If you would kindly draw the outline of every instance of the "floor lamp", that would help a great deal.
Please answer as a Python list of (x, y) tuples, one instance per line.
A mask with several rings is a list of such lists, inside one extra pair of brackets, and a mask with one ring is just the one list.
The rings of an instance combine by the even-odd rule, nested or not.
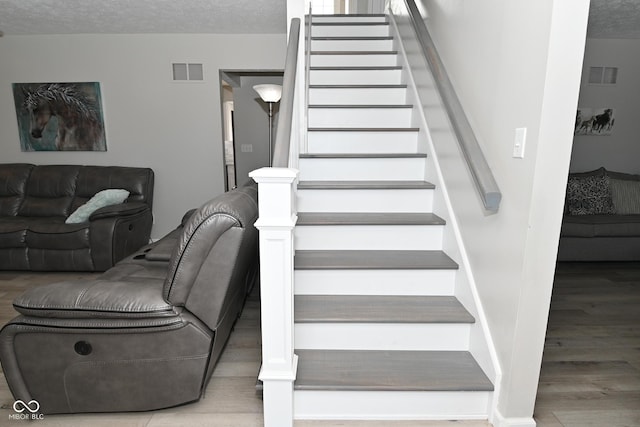
[(258, 93), (262, 100), (268, 104), (269, 135), (269, 167), (272, 167), (273, 152), (272, 154), (272, 132), (273, 110), (273, 105), (281, 100), (282, 87), (280, 85), (272, 84), (259, 84), (252, 87)]

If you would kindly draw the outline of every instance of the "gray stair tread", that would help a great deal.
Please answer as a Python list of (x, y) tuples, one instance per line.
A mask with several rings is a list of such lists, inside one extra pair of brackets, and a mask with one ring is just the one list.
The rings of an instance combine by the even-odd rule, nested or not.
[(390, 22), (364, 22), (360, 21), (336, 22), (326, 22), (328, 21), (320, 22), (315, 22), (311, 21), (313, 26), (375, 26), (377, 25), (388, 26)]
[(312, 127), (307, 129), (310, 132), (415, 132), (419, 131), (419, 128), (410, 127), (398, 128), (371, 128), (369, 127), (365, 128), (361, 127), (357, 128), (339, 127), (338, 128), (332, 127)]
[(327, 51), (325, 50), (321, 51), (315, 50), (311, 51), (311, 55), (388, 55), (386, 54), (394, 55), (398, 54), (398, 50), (392, 50), (370, 51), (372, 50), (364, 51)]
[(391, 70), (401, 70), (403, 66), (312, 66), (309, 67), (310, 71), (334, 71), (347, 71), (351, 70), (364, 71)]
[(433, 184), (426, 181), (300, 181), (298, 185), (298, 189), (383, 189), (433, 189), (436, 187)]
[(297, 376), (294, 387), (298, 390), (350, 390), (373, 391), (493, 391), (493, 385), (481, 369), (470, 353), (453, 351), (377, 351), (355, 350), (295, 350), (299, 358)]
[(403, 89), (407, 88), (407, 84), (374, 84), (358, 85), (352, 84), (336, 85), (332, 85), (326, 84), (324, 85), (309, 85), (309, 89)]
[(350, 14), (352, 13), (347, 14), (343, 14), (337, 13), (339, 14), (312, 14), (312, 17), (327, 18), (336, 18), (347, 19), (351, 17), (375, 17), (379, 18), (386, 17), (386, 15), (384, 14)]
[(298, 270), (327, 270), (358, 269), (457, 269), (459, 265), (442, 251), (436, 250), (415, 251), (409, 250), (296, 250), (294, 260), (294, 268)]
[(307, 153), (298, 155), (300, 159), (352, 159), (359, 158), (363, 159), (384, 158), (424, 158), (428, 156), (423, 153)]
[(394, 38), (391, 36), (312, 36), (311, 39), (314, 40), (336, 41), (347, 40), (360, 40), (364, 41), (369, 40), (391, 40)]
[(302, 226), (307, 225), (444, 225), (446, 221), (432, 213), (349, 213), (338, 212), (334, 213), (322, 212), (299, 212), (297, 224)]
[(308, 106), (308, 108), (325, 109), (402, 109), (404, 108), (409, 109), (413, 108), (413, 104), (313, 104)]
[(346, 295), (295, 295), (294, 307), (296, 323), (449, 323), (474, 323), (475, 319), (461, 304), (454, 296), (398, 296)]

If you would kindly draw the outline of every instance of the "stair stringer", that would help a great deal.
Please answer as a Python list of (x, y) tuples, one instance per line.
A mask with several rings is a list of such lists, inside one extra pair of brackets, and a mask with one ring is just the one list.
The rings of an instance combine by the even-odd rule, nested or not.
[[(443, 250), (460, 265), (456, 273), (454, 294), (470, 313), (475, 317), (476, 321), (471, 327), (469, 338), (469, 350), (485, 373), (493, 383), (495, 388), (487, 409), (490, 419), (495, 413), (500, 391), (500, 382), (502, 374), (498, 357), (482, 302), (479, 295), (468, 255), (465, 249), (463, 237), (449, 196), (431, 134), (435, 129), (439, 132), (449, 131), (450, 143), (458, 146), (436, 86), (430, 69), (420, 52), (417, 40), (408, 41), (406, 35), (399, 30), (394, 14), (389, 14), (390, 30), (394, 38), (394, 47), (398, 52), (399, 61), (403, 68), (403, 82), (408, 85), (407, 102), (414, 105), (413, 126), (419, 127), (418, 150), (427, 154), (426, 180), (435, 184), (433, 199), (433, 212), (444, 219), (447, 224), (443, 236)], [(414, 73), (418, 62), (422, 60), (422, 75), (420, 90), (429, 92), (430, 96), (428, 120), (418, 90)], [(477, 203), (482, 207), (482, 203), (478, 197)], [(431, 83), (425, 88), (425, 80)], [(404, 45), (413, 42), (412, 46)], [(406, 53), (411, 51), (411, 57)]]

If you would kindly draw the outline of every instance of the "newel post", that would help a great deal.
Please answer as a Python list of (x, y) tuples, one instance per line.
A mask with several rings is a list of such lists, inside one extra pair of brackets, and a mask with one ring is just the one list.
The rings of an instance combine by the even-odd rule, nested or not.
[(261, 307), (262, 363), (259, 378), (263, 384), (264, 427), (293, 427), (293, 383), (296, 377), (297, 357), (294, 353), (293, 282), (293, 259), (294, 255), (293, 234), (297, 218), (295, 202), (295, 189), (298, 173), (296, 169), (280, 168), (261, 168), (248, 174), (258, 183), (259, 217), (255, 225), (259, 232)]

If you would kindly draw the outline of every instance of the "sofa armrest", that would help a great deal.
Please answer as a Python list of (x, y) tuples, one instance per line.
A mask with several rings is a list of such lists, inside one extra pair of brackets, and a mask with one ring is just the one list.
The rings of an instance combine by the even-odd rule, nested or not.
[(14, 308), (23, 315), (50, 318), (115, 318), (124, 319), (168, 317), (172, 317), (176, 315), (174, 307), (163, 299), (163, 280), (157, 279), (146, 279), (130, 281), (125, 277), (121, 280), (104, 280), (99, 278), (92, 280), (75, 280), (58, 282), (30, 289), (16, 298), (13, 302)]
[(95, 271), (105, 271), (130, 254), (149, 243), (150, 234), (153, 222), (152, 212), (145, 203), (141, 203), (142, 208), (136, 203), (132, 203), (130, 208), (128, 203), (105, 210), (93, 215), (90, 219), (90, 239), (91, 255)]
[(97, 210), (91, 214), (88, 221), (92, 221), (100, 219), (121, 216), (135, 215), (136, 214), (150, 209), (146, 203), (140, 202), (128, 202), (114, 205), (106, 206)]

